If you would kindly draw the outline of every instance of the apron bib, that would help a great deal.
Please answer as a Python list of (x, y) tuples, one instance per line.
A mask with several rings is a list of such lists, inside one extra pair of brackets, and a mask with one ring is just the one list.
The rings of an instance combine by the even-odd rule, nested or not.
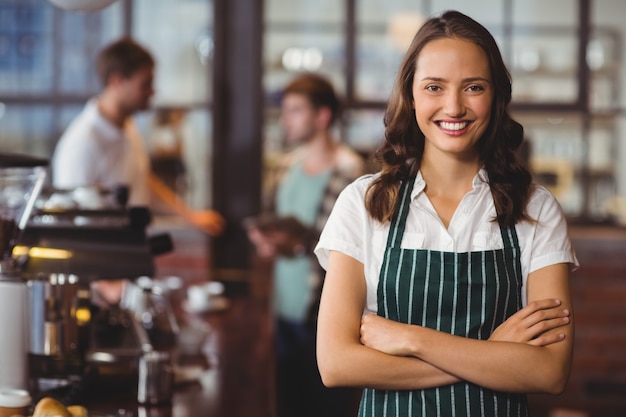
[[(400, 249), (409, 208), (414, 177), (403, 183), (400, 192), (401, 201), (392, 219), (377, 291), (378, 315), (395, 321), (427, 327), (460, 336), (483, 340), (488, 338), (495, 328), (521, 308), (522, 280), (519, 244), (515, 228), (500, 227), (504, 245), (504, 249), (461, 253), (426, 250)], [(468, 382), (461, 383), (429, 389), (410, 391), (396, 391), (369, 389), (364, 390), (359, 411), (359, 417), (387, 416), (392, 417), (476, 416), (485, 417), (528, 417), (526, 395), (493, 391)]]

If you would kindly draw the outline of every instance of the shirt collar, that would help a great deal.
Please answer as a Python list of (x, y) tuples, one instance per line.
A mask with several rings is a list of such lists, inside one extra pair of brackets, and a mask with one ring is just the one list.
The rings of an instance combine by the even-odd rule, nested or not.
[[(483, 166), (475, 176), (472, 183), (474, 189), (478, 189), (489, 186), (489, 181), (487, 172)], [(411, 196), (411, 200), (417, 197), (420, 193), (424, 191), (426, 185), (420, 170), (416, 176)]]
[(489, 182), (488, 174), (484, 167), (479, 170), (479, 171), (473, 180), (473, 186), (475, 189), (481, 187), (488, 186)]
[(118, 141), (124, 139), (123, 130), (104, 117), (98, 108), (98, 98), (92, 98), (86, 103), (85, 110), (93, 121), (95, 128), (98, 130), (100, 138), (108, 141)]

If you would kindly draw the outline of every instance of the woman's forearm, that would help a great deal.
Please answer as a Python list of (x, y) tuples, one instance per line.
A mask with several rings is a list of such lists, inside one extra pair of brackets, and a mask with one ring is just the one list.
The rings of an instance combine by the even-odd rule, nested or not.
[(459, 382), (459, 378), (453, 376), (419, 359), (412, 357), (403, 357), (391, 355), (369, 348), (358, 343), (334, 344), (329, 345), (323, 338), (318, 341), (318, 365), (324, 384), (330, 387), (349, 386), (396, 390), (410, 390), (431, 388)]
[(465, 380), (497, 391), (558, 393), (562, 391), (569, 375), (570, 356), (567, 352), (568, 345), (564, 340), (547, 346), (536, 346), (519, 342), (483, 341), (460, 337), (417, 326), (403, 325), (412, 328), (418, 343), (411, 344), (412, 337), (405, 337), (407, 341), (406, 351), (412, 350), (414, 356), (386, 353), (355, 342), (332, 343), (320, 338), (318, 345), (318, 363), (324, 383), (328, 386), (355, 386), (397, 390), (430, 388), (447, 385)]
[(571, 362), (570, 343), (565, 341), (546, 346), (534, 346), (524, 343), (487, 341), (470, 339), (451, 335), (430, 329), (420, 328), (419, 342), (415, 346), (415, 356), (460, 378), (494, 390), (513, 392), (536, 392), (558, 394), (563, 390), (567, 381)]

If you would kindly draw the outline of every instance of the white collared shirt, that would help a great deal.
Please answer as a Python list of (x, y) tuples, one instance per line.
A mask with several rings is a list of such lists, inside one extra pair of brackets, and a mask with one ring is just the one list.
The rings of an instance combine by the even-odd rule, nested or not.
[(55, 188), (64, 189), (72, 189), (84, 186), (93, 186), (111, 189), (119, 185), (127, 185), (130, 191), (128, 205), (133, 206), (146, 206), (149, 202), (149, 195), (147, 178), (149, 166), (149, 158), (139, 137), (119, 128), (102, 116), (98, 109), (96, 99), (91, 99), (80, 114), (73, 120), (58, 142), (52, 160), (52, 182)]
[[(481, 170), (473, 180), (473, 189), (465, 195), (456, 210), (447, 229), (440, 219), (424, 191), (425, 183), (420, 173), (416, 178), (411, 197), (411, 203), (401, 247), (407, 249), (422, 249), (452, 252), (484, 251), (504, 248), (498, 223), (493, 221), (496, 211), (485, 171)], [(390, 223), (382, 224), (370, 217), (364, 206), (364, 194), (375, 176), (368, 175), (358, 179), (347, 187), (338, 198), (314, 252), (323, 268), (327, 269), (329, 250), (340, 251), (364, 264), (367, 292), (367, 310), (375, 313), (377, 309), (376, 295), (379, 275), (387, 240)], [(529, 200), (526, 213), (537, 222), (520, 222), (516, 226), (521, 252), (521, 262), (524, 286), (529, 273), (553, 264), (564, 263), (578, 264), (568, 233), (566, 221), (560, 206), (551, 193), (543, 187), (536, 187)], [(526, 304), (526, 291), (523, 291), (523, 303)]]

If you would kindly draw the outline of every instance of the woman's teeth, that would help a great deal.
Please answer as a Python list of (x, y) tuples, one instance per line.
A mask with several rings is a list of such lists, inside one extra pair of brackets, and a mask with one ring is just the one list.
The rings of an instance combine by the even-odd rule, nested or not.
[(440, 127), (446, 130), (450, 130), (454, 131), (461, 130), (468, 126), (470, 122), (439, 122)]

